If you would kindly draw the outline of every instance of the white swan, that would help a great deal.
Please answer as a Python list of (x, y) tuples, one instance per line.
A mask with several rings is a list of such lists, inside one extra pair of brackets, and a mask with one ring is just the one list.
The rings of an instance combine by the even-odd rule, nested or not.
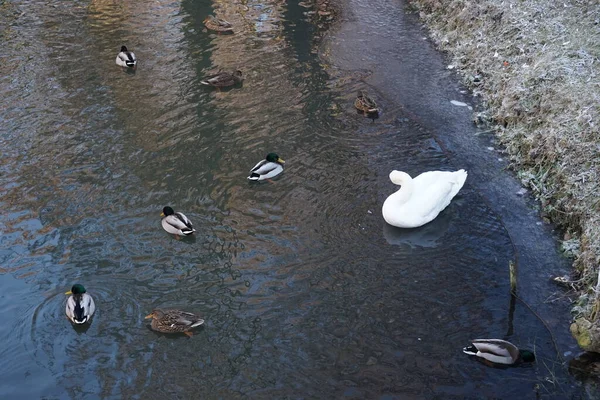
[(431, 171), (423, 173), (412, 179), (408, 173), (395, 170), (390, 173), (390, 179), (394, 184), (402, 186), (399, 190), (389, 196), (385, 201), (382, 208), (383, 217), (388, 224), (402, 228), (413, 228), (421, 226), (435, 219), (439, 213), (449, 205), (453, 197), (457, 194), (464, 184), (468, 173), (462, 169), (454, 172), (444, 171)]

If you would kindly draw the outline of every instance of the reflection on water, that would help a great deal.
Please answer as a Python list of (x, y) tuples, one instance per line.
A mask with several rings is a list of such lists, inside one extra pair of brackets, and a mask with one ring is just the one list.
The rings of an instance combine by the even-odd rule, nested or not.
[(435, 247), (444, 237), (449, 228), (452, 221), (452, 216), (450, 212), (442, 212), (436, 219), (420, 228), (408, 229), (401, 229), (388, 224), (383, 224), (383, 235), (387, 242), (392, 245), (407, 246), (410, 248), (427, 247)]
[[(0, 76), (1, 132), (0, 187), (1, 199), (0, 278), (3, 290), (0, 300), (2, 350), (0, 398), (235, 398), (336, 397), (365, 398), (399, 395), (459, 397), (494, 394), (504, 379), (510, 379), (513, 395), (538, 378), (530, 371), (509, 371), (501, 378), (473, 364), (459, 351), (470, 336), (502, 337), (508, 306), (506, 267), (514, 252), (502, 225), (468, 187), (437, 220), (421, 229), (400, 232), (385, 226), (379, 208), (393, 187), (386, 178), (395, 167), (410, 173), (449, 166), (448, 161), (419, 125), (395, 123), (392, 109), (374, 123), (355, 114), (351, 101), (361, 83), (355, 79), (331, 81), (314, 53), (304, 7), (278, 2), (121, 2), (92, 0), (80, 3), (60, 1), (50, 4), (28, 1), (0, 5), (2, 16), (8, 21)], [(156, 307), (176, 307), (201, 314), (207, 323), (191, 338), (152, 333), (143, 317)], [(65, 291), (75, 282), (82, 282), (96, 301), (97, 311), (89, 328), (73, 328), (64, 316)], [(546, 331), (526, 310), (517, 309), (514, 341), (537, 348), (539, 360), (555, 358)], [(246, 178), (250, 167), (272, 150), (287, 160), (285, 173), (272, 184), (251, 185)], [(183, 211), (198, 228), (195, 237), (175, 240), (160, 228), (160, 212), (166, 204)], [(219, 92), (199, 84), (202, 77), (219, 68), (244, 70), (244, 86)], [(237, 30), (235, 35), (218, 35), (204, 30), (202, 20), (211, 13), (230, 21)], [(134, 75), (116, 66), (113, 61), (121, 45), (127, 45), (139, 59)]]

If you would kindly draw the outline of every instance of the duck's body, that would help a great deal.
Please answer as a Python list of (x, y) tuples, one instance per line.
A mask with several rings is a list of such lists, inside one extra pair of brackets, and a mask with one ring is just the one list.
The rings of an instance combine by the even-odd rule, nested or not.
[(465, 347), (463, 350), (464, 353), (478, 357), (496, 364), (511, 365), (517, 364), (523, 362), (533, 362), (535, 358), (534, 354), (528, 350), (522, 350), (513, 344), (507, 341), (499, 339), (475, 339), (470, 346)]
[(66, 309), (65, 311), (68, 318), (75, 324), (83, 324), (89, 322), (95, 311), (95, 304), (93, 299), (90, 295), (86, 293), (86, 289), (80, 284), (76, 284), (72, 286), (71, 291), (65, 293), (71, 295), (67, 300)]
[(197, 315), (192, 313), (174, 309), (167, 310), (155, 309), (152, 313), (146, 316), (145, 319), (152, 318), (151, 327), (153, 330), (164, 333), (184, 333), (191, 337), (192, 333), (188, 330), (203, 324), (204, 320)]
[(175, 212), (172, 208), (167, 206), (163, 208), (163, 212), (161, 214), (161, 224), (164, 230), (172, 234), (182, 236), (187, 236), (192, 234), (197, 231), (193, 227), (192, 223), (183, 213), (179, 212)]
[(354, 103), (355, 108), (365, 114), (377, 114), (379, 111), (376, 102), (363, 91), (360, 90)]
[(137, 64), (137, 60), (134, 53), (128, 50), (126, 46), (122, 46), (120, 51), (117, 56), (116, 60), (116, 64), (122, 67), (134, 68)]
[(217, 18), (210, 14), (203, 22), (207, 29), (219, 32), (233, 32), (233, 28), (232, 24), (225, 20)]
[(219, 88), (224, 87), (232, 86), (241, 83), (243, 80), (242, 75), (242, 71), (237, 70), (232, 73), (226, 72), (221, 71), (216, 74), (205, 77), (201, 82), (201, 84), (207, 85)]
[(269, 153), (266, 158), (257, 163), (250, 171), (250, 175), (248, 177), (249, 180), (255, 181), (259, 181), (269, 179), (274, 177), (280, 174), (283, 170), (285, 161), (280, 158), (276, 153)]
[(440, 212), (445, 209), (464, 184), (468, 173), (462, 169), (454, 172), (444, 171), (431, 171), (423, 173), (413, 179), (407, 173), (395, 170), (390, 173), (390, 180), (401, 187), (398, 191), (390, 195), (385, 201), (382, 208), (383, 217), (388, 224), (402, 228), (413, 228), (421, 226), (435, 219)]

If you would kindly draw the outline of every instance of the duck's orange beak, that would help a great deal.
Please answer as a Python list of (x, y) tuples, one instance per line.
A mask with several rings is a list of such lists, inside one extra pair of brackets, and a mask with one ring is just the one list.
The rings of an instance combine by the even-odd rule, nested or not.
[(166, 217), (165, 216), (164, 212), (161, 212), (160, 216), (162, 217)]
[(285, 161), (283, 159), (279, 158), (278, 158), (277, 162), (283, 164), (285, 164)]
[(71, 295), (72, 293), (72, 291), (67, 291), (69, 292), (65, 292), (65, 295)]
[(152, 313), (148, 315), (143, 319), (147, 319), (155, 317), (154, 316), (154, 314)]

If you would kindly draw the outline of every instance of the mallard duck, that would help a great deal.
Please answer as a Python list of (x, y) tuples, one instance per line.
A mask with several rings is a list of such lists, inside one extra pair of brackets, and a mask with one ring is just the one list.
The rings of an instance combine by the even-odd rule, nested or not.
[(232, 73), (224, 72), (220, 71), (216, 74), (205, 77), (201, 82), (201, 84), (213, 86), (218, 88), (222, 87), (226, 87), (241, 83), (243, 80), (242, 75), (242, 71), (237, 70)]
[(194, 314), (174, 309), (167, 310), (155, 309), (152, 313), (146, 316), (145, 319), (152, 318), (151, 327), (153, 330), (164, 333), (183, 333), (191, 337), (193, 333), (188, 330), (203, 324), (205, 320)]
[(497, 364), (512, 365), (524, 362), (531, 362), (535, 361), (535, 356), (531, 351), (519, 349), (513, 344), (507, 341), (499, 339), (474, 339), (472, 344), (464, 348), (463, 352), (489, 361)]
[(95, 311), (95, 304), (92, 297), (86, 293), (86, 290), (84, 286), (80, 284), (74, 284), (70, 291), (66, 292), (67, 295), (71, 295), (67, 300), (65, 312), (68, 318), (75, 324), (83, 324), (90, 321), (91, 318)]
[(175, 212), (171, 207), (167, 206), (163, 208), (161, 215), (162, 219), (161, 224), (165, 231), (172, 234), (182, 236), (187, 236), (192, 234), (197, 231), (193, 227), (192, 223), (184, 214), (180, 212)]
[(128, 50), (126, 46), (121, 46), (121, 50), (117, 56), (116, 60), (116, 64), (122, 67), (127, 67), (132, 68), (136, 66), (137, 62), (137, 60), (134, 53)]
[(232, 24), (225, 20), (217, 18), (213, 15), (209, 15), (203, 22), (207, 29), (219, 32), (233, 32), (233, 28)]
[(402, 187), (398, 191), (390, 195), (385, 201), (382, 208), (383, 217), (388, 224), (402, 228), (413, 228), (421, 226), (433, 220), (443, 210), (448, 206), (453, 198), (463, 186), (467, 177), (467, 172), (463, 169), (454, 172), (444, 171), (431, 171), (423, 173), (413, 179), (407, 173), (394, 170), (389, 175), (391, 182)]
[(249, 180), (255, 181), (259, 181), (269, 179), (274, 177), (280, 174), (283, 170), (283, 164), (286, 162), (275, 153), (269, 153), (265, 158), (259, 162), (251, 169), (251, 173), (248, 177)]
[(376, 102), (363, 91), (361, 90), (358, 94), (356, 99), (354, 103), (355, 108), (360, 111), (364, 114), (377, 114), (379, 111)]

